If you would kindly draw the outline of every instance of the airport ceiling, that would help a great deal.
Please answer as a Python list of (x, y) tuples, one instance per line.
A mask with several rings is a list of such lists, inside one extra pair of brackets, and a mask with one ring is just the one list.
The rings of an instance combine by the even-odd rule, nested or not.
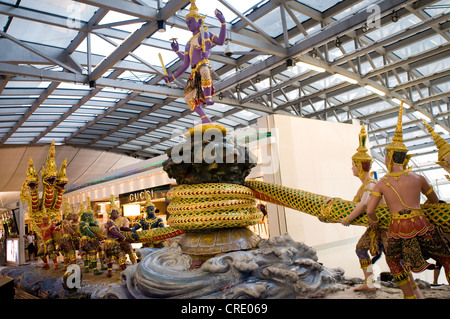
[[(403, 118), (404, 140), (411, 152), (416, 154), (412, 161), (413, 170), (424, 174), (445, 198), (450, 196), (449, 184), (438, 164), (436, 147), (420, 118), (424, 118), (449, 142), (450, 118), (450, 1), (348, 0), (297, 1), (291, 0), (196, 0), (199, 12), (206, 15), (205, 24), (211, 32), (218, 34), (220, 24), (214, 15), (214, 9), (222, 10), (227, 22), (227, 45), (214, 47), (210, 58), (214, 70), (215, 104), (206, 108), (206, 112), (213, 121), (234, 129), (254, 125), (259, 117), (271, 114), (285, 114), (328, 121), (365, 123), (369, 136), (371, 151), (378, 169), (382, 168), (384, 147), (391, 141), (396, 124), (400, 99), (407, 103)], [(191, 127), (201, 120), (184, 102), (184, 86), (189, 75), (187, 72), (169, 87), (162, 79), (163, 69), (157, 55), (161, 52), (169, 74), (174, 73), (182, 64), (171, 48), (171, 38), (177, 38), (182, 51), (191, 34), (184, 23), (190, 4), (189, 0), (8, 0), (0, 2), (0, 153), (4, 163), (8, 162), (11, 170), (24, 174), (30, 150), (48, 147), (53, 139), (58, 147), (92, 154), (80, 171), (88, 169), (100, 154), (115, 156), (117, 162), (111, 162), (109, 170), (117, 165), (123, 156), (140, 160), (163, 154), (177, 142), (173, 131)], [(18, 149), (22, 152), (17, 162), (7, 161)], [(165, 21), (165, 32), (158, 32), (158, 20)], [(0, 191), (12, 191), (11, 187), (0, 186)], [(14, 179), (11, 172), (4, 179)]]

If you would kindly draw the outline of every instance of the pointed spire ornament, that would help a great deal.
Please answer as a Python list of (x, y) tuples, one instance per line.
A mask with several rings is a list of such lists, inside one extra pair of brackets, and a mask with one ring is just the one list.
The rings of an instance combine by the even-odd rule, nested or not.
[(372, 161), (372, 157), (368, 154), (368, 149), (366, 145), (367, 145), (368, 135), (365, 129), (365, 125), (363, 124), (360, 131), (359, 136), (359, 148), (358, 146), (357, 151), (352, 157), (352, 159), (356, 162), (360, 161), (363, 162), (370, 162)]
[(187, 21), (187, 19), (192, 17), (196, 19), (196, 20), (205, 18), (203, 17), (205, 16), (200, 15), (198, 11), (198, 9), (196, 5), (195, 0), (190, 0), (191, 4), (189, 11), (189, 12), (185, 17)]
[(402, 100), (400, 105), (399, 116), (398, 114), (398, 119), (392, 142), (386, 147), (386, 151), (391, 152), (389, 151), (394, 151), (398, 152), (407, 153), (408, 149), (404, 143), (403, 136), (402, 125), (402, 121), (403, 105), (404, 101)]
[(445, 141), (439, 134), (437, 134), (431, 126), (423, 120), (421, 121), (424, 123), (428, 130), (431, 134), (438, 150), (438, 160), (437, 164), (441, 165), (445, 164), (445, 160), (446, 156), (450, 153), (450, 144)]

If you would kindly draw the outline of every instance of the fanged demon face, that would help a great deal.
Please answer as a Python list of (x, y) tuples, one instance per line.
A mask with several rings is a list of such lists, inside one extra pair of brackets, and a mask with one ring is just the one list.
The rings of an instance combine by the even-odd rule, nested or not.
[(38, 184), (37, 182), (33, 180), (34, 181), (31, 181), (27, 182), (27, 186), (32, 190), (35, 190)]
[(66, 185), (68, 182), (68, 180), (66, 179), (57, 179), (56, 182), (56, 186), (62, 189), (64, 189)]
[(54, 175), (50, 175), (52, 176), (45, 177), (44, 180), (45, 183), (50, 186), (55, 186), (56, 176)]

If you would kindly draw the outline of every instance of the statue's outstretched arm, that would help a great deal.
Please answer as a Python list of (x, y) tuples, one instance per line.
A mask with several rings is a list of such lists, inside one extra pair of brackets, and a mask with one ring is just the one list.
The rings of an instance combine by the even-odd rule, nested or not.
[(221, 27), (220, 31), (219, 36), (213, 36), (212, 38), (212, 42), (217, 45), (222, 45), (225, 43), (226, 33), (226, 24), (225, 19), (222, 13), (217, 8), (215, 11), (216, 16), (221, 23)]

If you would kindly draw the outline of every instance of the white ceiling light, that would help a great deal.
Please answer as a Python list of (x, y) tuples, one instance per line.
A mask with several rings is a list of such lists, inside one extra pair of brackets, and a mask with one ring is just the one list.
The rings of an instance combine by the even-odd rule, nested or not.
[[(401, 103), (401, 101), (399, 99), (395, 98), (393, 98), (392, 101), (397, 104), (400, 105)], [(408, 104), (404, 102), (403, 105), (403, 107), (407, 109), (411, 108), (412, 107)]]
[(431, 121), (430, 117), (429, 117), (423, 113), (419, 111), (414, 111), (413, 113), (415, 116), (420, 118), (428, 122), (432, 122)]
[(320, 67), (310, 64), (303, 62), (297, 62), (296, 65), (302, 68), (308, 69), (321, 73), (327, 71), (324, 68)]
[(381, 96), (384, 96), (385, 94), (384, 92), (370, 85), (366, 85), (365, 88), (368, 90)]
[(334, 73), (334, 76), (344, 81), (354, 84), (358, 83), (357, 82), (356, 80), (340, 74), (336, 73), (335, 75)]

